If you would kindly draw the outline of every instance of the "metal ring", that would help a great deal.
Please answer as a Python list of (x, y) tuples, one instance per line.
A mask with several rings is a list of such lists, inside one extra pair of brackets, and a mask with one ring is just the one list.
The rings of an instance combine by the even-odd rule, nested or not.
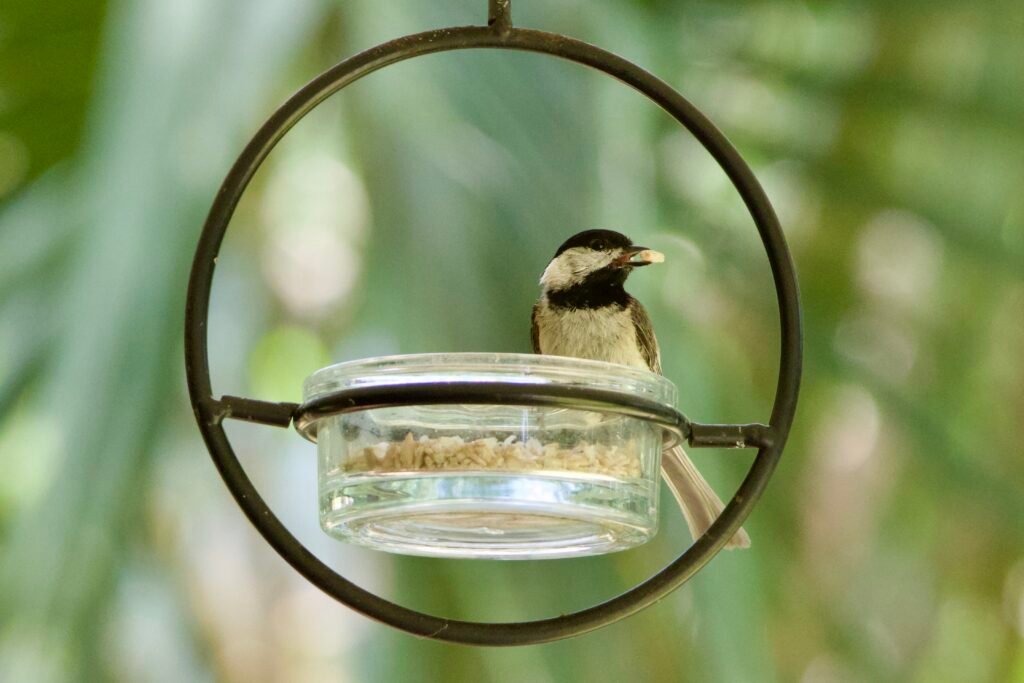
[(638, 418), (655, 424), (662, 429), (665, 449), (682, 444), (689, 434), (689, 420), (678, 411), (650, 399), (591, 387), (575, 387), (551, 384), (528, 384), (495, 381), (491, 382), (427, 382), (401, 385), (365, 386), (349, 387), (304, 403), (294, 411), (293, 420), (296, 430), (310, 441), (316, 441), (316, 421), (323, 417), (375, 409), (404, 406), (473, 404), (484, 405), (534, 406), (575, 409)]
[[(193, 409), (208, 450), (225, 483), (249, 519), (269, 543), (295, 569), (329, 595), (365, 615), (418, 636), (447, 641), (483, 645), (524, 645), (558, 640), (603, 627), (653, 604), (687, 581), (713, 557), (740, 526), (760, 496), (779, 459), (794, 416), (801, 369), (802, 342), (798, 289), (793, 264), (775, 213), (753, 173), (720, 131), (698, 110), (671, 87), (635, 64), (600, 48), (558, 34), (512, 28), (507, 21), (495, 21), (491, 27), (446, 28), (408, 36), (377, 46), (339, 63), (302, 88), (272, 115), (248, 144), (228, 174), (212, 206), (197, 247), (187, 295), (185, 335), (186, 372)], [(530, 622), (486, 623), (451, 620), (417, 612), (384, 600), (346, 580), (315, 557), (283, 526), (254, 488), (233, 451), (220, 422), (224, 416), (212, 391), (208, 367), (207, 326), (210, 291), (216, 257), (234, 209), (253, 175), (277, 142), (305, 115), (334, 92), (385, 66), (431, 53), (480, 48), (519, 50), (558, 57), (601, 71), (638, 90), (684, 125), (719, 163), (741, 195), (756, 224), (770, 261), (780, 311), (781, 359), (776, 395), (770, 422), (772, 440), (760, 448), (748, 474), (731, 501), (707, 532), (660, 572), (616, 598), (574, 613)]]

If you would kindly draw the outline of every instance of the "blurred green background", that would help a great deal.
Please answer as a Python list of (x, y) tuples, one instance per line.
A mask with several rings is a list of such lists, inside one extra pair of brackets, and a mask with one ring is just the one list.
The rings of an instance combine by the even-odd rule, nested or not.
[[(1024, 681), (1024, 78), (1024, 5), (1019, 0), (868, 2), (601, 0), (515, 0), (514, 21), (595, 42), (657, 73), (709, 114), (750, 162), (780, 214), (798, 267), (806, 316), (806, 371), (797, 423), (777, 474), (749, 521), (753, 550), (720, 555), (694, 580), (650, 610), (591, 635), (549, 645), (498, 651), (424, 642), (364, 619), (327, 599), (288, 568), (249, 526), (220, 481), (198, 436), (185, 395), (181, 335), (187, 272), (203, 218), (231, 162), (262, 121), (296, 88), (343, 57), (403, 33), (484, 20), (485, 0), (119, 0), (5, 0), (0, 7), (0, 681), (258, 681)], [(721, 172), (688, 134), (638, 94), (579, 66), (531, 55), (475, 52), (431, 56), (377, 73), (328, 101), (300, 124), (270, 156), (235, 215), (217, 270), (211, 313), (211, 363), (215, 392), (295, 401), (306, 373), (330, 362), (386, 353), (477, 350), (529, 351), (528, 321), (539, 272), (563, 238), (585, 227), (612, 227), (667, 253), (667, 264), (634, 276), (630, 289), (649, 307), (685, 412), (697, 421), (767, 420), (777, 369), (777, 319), (768, 268), (750, 218)], [(690, 542), (684, 525), (666, 505), (661, 535), (647, 547), (603, 558), (506, 564), (393, 557), (341, 545), (318, 531), (314, 447), (288, 431), (231, 423), (228, 430), (248, 471), (284, 522), (323, 559), (364, 586), (408, 606), (458, 618), (506, 620), (548, 617), (607, 599), (658, 570)], [(749, 464), (750, 452), (701, 452), (695, 458), (722, 494), (733, 491)]]

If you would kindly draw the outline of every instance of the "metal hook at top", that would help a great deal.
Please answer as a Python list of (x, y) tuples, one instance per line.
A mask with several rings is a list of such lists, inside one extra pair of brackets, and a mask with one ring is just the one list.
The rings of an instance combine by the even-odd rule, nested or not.
[(504, 35), (510, 32), (512, 27), (511, 10), (511, 0), (488, 0), (489, 6), (488, 26), (492, 28), (497, 34)]

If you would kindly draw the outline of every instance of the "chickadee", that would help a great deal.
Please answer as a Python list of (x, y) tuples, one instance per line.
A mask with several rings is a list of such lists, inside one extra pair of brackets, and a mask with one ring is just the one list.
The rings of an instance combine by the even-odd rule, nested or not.
[[(624, 283), (633, 268), (663, 261), (663, 254), (633, 244), (625, 235), (609, 230), (587, 230), (571, 237), (560, 246), (540, 279), (541, 293), (532, 313), (532, 345), (534, 353), (592, 359), (646, 369), (661, 375), (660, 352), (650, 319), (644, 307), (624, 290)], [(698, 539), (717, 517), (725, 506), (680, 446), (676, 446), (665, 453), (662, 462), (663, 477), (682, 508), (693, 538)], [(739, 529), (727, 544), (727, 548), (750, 547), (750, 538), (744, 530)]]

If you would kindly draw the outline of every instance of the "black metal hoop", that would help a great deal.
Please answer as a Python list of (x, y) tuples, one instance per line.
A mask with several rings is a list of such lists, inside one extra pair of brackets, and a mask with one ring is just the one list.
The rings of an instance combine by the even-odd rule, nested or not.
[[(802, 364), (802, 335), (796, 274), (781, 228), (765, 193), (737, 151), (704, 115), (666, 83), (621, 57), (594, 46), (557, 34), (511, 27), (510, 0), (490, 0), (489, 25), (441, 29), (399, 38), (351, 57), (318, 76), (280, 107), (252, 138), (228, 174), (211, 208), (197, 247), (187, 294), (185, 329), (185, 356), (189, 393), (199, 428), (216, 467), (244, 513), (269, 543), (295, 569), (330, 596), (365, 615), (418, 636), (459, 643), (483, 645), (520, 645), (554, 641), (600, 628), (646, 608), (684, 583), (720, 551), (746, 518), (763, 491), (781, 455), (794, 416)], [(770, 262), (779, 306), (781, 341), (780, 369), (770, 425), (679, 425), (691, 446), (758, 447), (758, 454), (738, 491), (706, 533), (656, 575), (613, 599), (574, 613), (530, 622), (486, 623), (445, 619), (404, 608), (364, 590), (334, 572), (305, 548), (270, 510), (244, 472), (225, 434), (221, 421), (231, 418), (287, 427), (299, 413), (297, 405), (226, 396), (214, 398), (209, 372), (207, 340), (209, 301), (216, 258), (231, 217), (249, 181), (278, 141), (305, 115), (332, 94), (384, 66), (432, 53), (481, 48), (518, 50), (559, 57), (600, 71), (638, 90), (684, 125), (718, 162), (740, 194), (754, 220)], [(517, 403), (536, 404), (545, 397), (524, 397)], [(393, 405), (399, 397), (373, 397)]]
[(357, 386), (334, 392), (302, 404), (294, 411), (292, 420), (297, 431), (311, 441), (316, 441), (316, 424), (319, 418), (387, 407), (433, 405), (479, 404), (483, 405), (536, 406), (555, 408), (572, 408), (638, 418), (659, 426), (663, 433), (663, 449), (683, 443), (690, 431), (690, 423), (682, 414), (655, 401), (638, 396), (624, 396), (620, 393), (589, 387), (574, 387), (559, 385), (524, 384), (495, 381), (491, 382), (435, 382), (390, 386)]

